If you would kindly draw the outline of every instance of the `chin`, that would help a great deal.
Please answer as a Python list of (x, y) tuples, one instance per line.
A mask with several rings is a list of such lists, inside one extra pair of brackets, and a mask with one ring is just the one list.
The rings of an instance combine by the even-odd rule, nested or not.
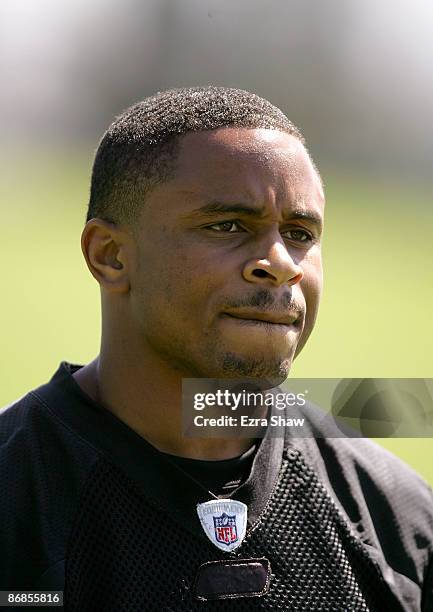
[(265, 383), (268, 388), (274, 387), (280, 385), (288, 377), (292, 362), (292, 358), (270, 360), (265, 358), (260, 359), (234, 353), (225, 353), (222, 365), (223, 377), (230, 378), (244, 377), (248, 378), (259, 379)]

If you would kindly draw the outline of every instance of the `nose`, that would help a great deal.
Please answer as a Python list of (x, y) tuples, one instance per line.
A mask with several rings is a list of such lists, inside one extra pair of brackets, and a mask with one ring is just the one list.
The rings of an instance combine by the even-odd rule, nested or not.
[(266, 258), (249, 260), (245, 265), (243, 271), (243, 276), (245, 280), (260, 284), (271, 284), (275, 286), (281, 286), (285, 284), (291, 286), (301, 281), (304, 275), (302, 268), (293, 260), (285, 245), (279, 242), (275, 242), (271, 247)]

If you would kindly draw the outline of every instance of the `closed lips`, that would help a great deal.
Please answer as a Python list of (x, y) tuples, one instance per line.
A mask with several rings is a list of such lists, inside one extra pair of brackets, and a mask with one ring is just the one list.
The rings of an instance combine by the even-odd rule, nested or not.
[(278, 325), (283, 325), (287, 326), (295, 324), (299, 318), (299, 314), (277, 313), (254, 311), (243, 311), (241, 312), (225, 312), (224, 315), (233, 318), (261, 322)]

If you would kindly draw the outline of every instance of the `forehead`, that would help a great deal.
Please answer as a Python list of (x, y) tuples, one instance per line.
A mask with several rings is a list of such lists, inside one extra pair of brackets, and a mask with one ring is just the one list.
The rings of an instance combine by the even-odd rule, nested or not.
[(323, 192), (321, 182), (302, 143), (296, 138), (287, 133), (269, 129), (221, 128), (213, 131), (190, 133), (180, 138), (180, 148), (176, 163), (172, 186), (214, 197), (227, 195), (228, 189), (232, 196), (244, 200), (265, 200), (270, 189), (276, 199), (313, 199), (320, 204), (323, 200)]

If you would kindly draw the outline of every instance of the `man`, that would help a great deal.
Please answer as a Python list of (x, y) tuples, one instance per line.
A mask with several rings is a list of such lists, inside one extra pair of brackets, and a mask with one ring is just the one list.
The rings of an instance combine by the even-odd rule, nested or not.
[[(165, 91), (135, 105), (117, 118), (102, 139), (95, 160), (87, 219), (81, 246), (89, 269), (101, 287), (102, 337), (99, 357), (85, 367), (62, 363), (52, 380), (5, 410), (1, 417), (1, 476), (4, 494), (0, 503), (0, 589), (14, 590), (63, 590), (67, 611), (319, 610), (432, 610), (433, 508), (431, 490), (406, 466), (368, 441), (269, 435), (264, 437), (184, 438), (181, 414), (182, 380), (188, 378), (234, 379), (244, 377), (282, 382), (314, 327), (322, 286), (321, 241), (325, 201), (321, 181), (298, 129), (272, 104), (248, 92), (216, 86)], [(206, 517), (214, 520), (214, 533), (206, 532)]]

